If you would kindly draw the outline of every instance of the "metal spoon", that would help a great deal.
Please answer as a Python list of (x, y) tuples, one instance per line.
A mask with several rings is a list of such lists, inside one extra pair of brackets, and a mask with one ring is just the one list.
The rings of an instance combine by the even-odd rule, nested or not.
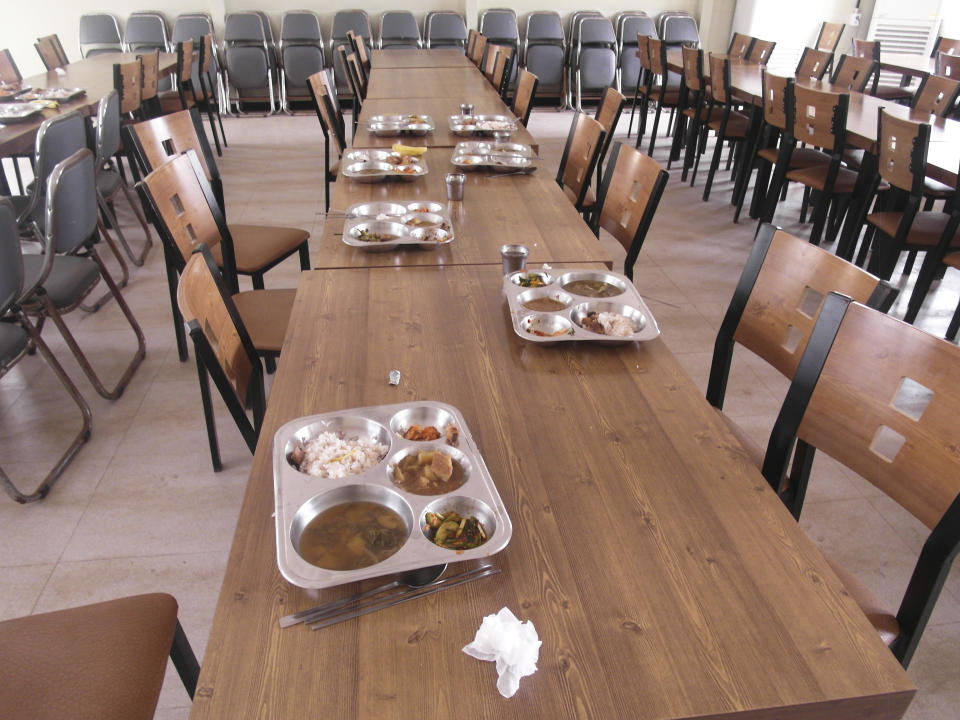
[(410, 588), (420, 588), (431, 584), (436, 581), (445, 570), (447, 565), (441, 564), (411, 570), (404, 573), (394, 580), (372, 589), (355, 594), (346, 598), (321, 604), (303, 611), (281, 617), (278, 622), (282, 628), (306, 622), (313, 622), (341, 610), (345, 607), (356, 601), (377, 595), (402, 586), (406, 586)]

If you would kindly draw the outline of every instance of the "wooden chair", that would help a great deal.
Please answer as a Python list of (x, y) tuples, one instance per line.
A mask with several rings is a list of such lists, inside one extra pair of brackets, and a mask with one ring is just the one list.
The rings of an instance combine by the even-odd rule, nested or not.
[[(683, 67), (682, 81), (678, 105), (681, 109), (675, 129), (673, 148), (668, 159), (667, 169), (670, 169), (674, 155), (679, 153), (682, 147), (685, 147), (681, 180), (686, 181), (690, 169), (694, 163), (694, 154), (699, 151), (698, 143), (701, 135), (701, 126), (717, 115), (712, 104), (707, 102), (706, 96), (707, 84), (705, 80), (703, 66), (703, 50), (684, 44), (681, 48)], [(682, 132), (684, 137), (680, 138)]]
[(200, 667), (177, 616), (177, 601), (168, 594), (155, 593), (134, 596), (52, 612), (36, 614), (0, 622), (1, 665), (4, 681), (0, 697), (0, 715), (10, 718), (46, 718), (70, 716), (76, 718), (152, 718), (160, 695), (169, 656), (172, 661), (190, 698), (194, 697)]
[(840, 56), (831, 81), (834, 90), (864, 92), (874, 73), (877, 64), (870, 58), (845, 55)]
[[(768, 224), (760, 227), (720, 327), (715, 343), (706, 396), (707, 401), (719, 411), (723, 410), (727, 386), (735, 345), (739, 344), (752, 352), (787, 378), (793, 378), (827, 294), (833, 291), (841, 292), (884, 312), (891, 306), (897, 295), (897, 290), (850, 263), (797, 237)], [(762, 463), (763, 452), (735, 422), (722, 416), (759, 468)]]
[(846, 25), (838, 23), (823, 22), (814, 45), (815, 49), (828, 52), (831, 56), (831, 63), (840, 41)]
[[(814, 453), (822, 451), (875, 486), (930, 530), (919, 556), (896, 614), (889, 611), (854, 576), (835, 563), (831, 563), (841, 581), (904, 667), (908, 666), (960, 546), (960, 463), (956, 451), (956, 410), (960, 405), (960, 348), (835, 293), (829, 294), (786, 397), (766, 451), (763, 474), (772, 487), (780, 493), (796, 517), (800, 515)], [(789, 468), (791, 452), (801, 460)]]
[[(655, 103), (656, 107), (648, 154), (653, 157), (661, 112), (665, 108), (671, 109), (671, 122), (679, 103), (679, 84), (670, 84), (671, 75), (667, 70), (667, 45), (662, 41), (656, 38), (648, 38), (648, 47), (651, 79), (651, 84), (643, 105), (641, 125), (644, 123), (648, 100)], [(640, 134), (638, 134), (637, 148), (640, 143)]]
[[(342, 115), (337, 114), (332, 102), (332, 98), (334, 86), (325, 70), (307, 77), (307, 86), (313, 100), (317, 115), (324, 137), (324, 179), (325, 209), (329, 212), (330, 200), (330, 183), (336, 181), (343, 152), (346, 148), (345, 125)], [(336, 153), (336, 160), (331, 166), (331, 142)]]
[[(714, 178), (719, 167), (724, 141), (736, 144), (736, 158), (734, 174), (744, 160), (743, 156), (747, 138), (750, 132), (750, 116), (736, 110), (730, 79), (730, 58), (710, 54), (711, 84), (712, 88), (708, 121), (701, 125), (700, 147), (705, 147), (707, 134), (710, 129), (714, 132), (716, 139), (714, 150), (703, 194), (703, 201), (708, 200)], [(697, 151), (690, 185), (694, 184), (699, 164), (700, 152)]]
[(467, 57), (472, 60), (474, 50), (477, 40), (481, 33), (474, 29), (470, 29), (468, 32), (467, 45), (466, 43), (465, 53)]
[(366, 85), (371, 67), (371, 60), (363, 36), (359, 35), (352, 30), (348, 30), (346, 34), (350, 41), (353, 53), (357, 56), (363, 72), (362, 77)]
[(755, 40), (752, 36), (746, 35), (735, 31), (732, 37), (726, 54), (732, 58), (746, 58)]
[(824, 76), (829, 68), (832, 61), (832, 54), (828, 52), (808, 47), (805, 47), (795, 72), (796, 78), (803, 79), (822, 80)]
[[(927, 221), (933, 225), (934, 233), (936, 226), (943, 226), (936, 249), (928, 250), (909, 301), (905, 321), (913, 323), (935, 279), (948, 268), (960, 269), (960, 251), (958, 251), (958, 232), (960, 232), (960, 196), (955, 189), (952, 201), (948, 203), (943, 212), (937, 214), (926, 212), (920, 214), (928, 216)], [(945, 337), (955, 342), (960, 326), (960, 301), (951, 319)]]
[(869, 41), (853, 38), (853, 55), (862, 58), (870, 58), (877, 63), (869, 91), (871, 95), (887, 100), (904, 103), (909, 103), (913, 98), (914, 94), (910, 87), (911, 75), (902, 75), (898, 85), (880, 85), (880, 76), (879, 65), (881, 54), (881, 45), (879, 40)]
[(193, 86), (193, 94), (197, 104), (207, 115), (218, 157), (223, 155), (214, 121), (214, 114), (216, 115), (220, 138), (222, 138), (223, 146), (227, 146), (220, 109), (211, 74), (214, 53), (212, 34), (202, 35), (199, 47), (198, 68), (198, 78), (200, 89), (200, 94), (198, 98), (196, 92), (197, 88)]
[(752, 63), (758, 64), (762, 66), (766, 66), (776, 46), (776, 41), (767, 41), (759, 39), (755, 39), (745, 59)]
[(649, 100), (648, 95), (651, 89), (652, 78), (650, 74), (649, 43), (649, 36), (638, 33), (637, 38), (637, 52), (640, 68), (638, 72), (627, 135), (628, 139), (632, 131), (633, 123), (638, 106), (642, 108), (638, 125), (636, 147), (639, 148), (642, 142), (642, 138), (646, 125), (646, 112), (649, 106)]
[(486, 55), (482, 62), (483, 66), (482, 72), (490, 84), (494, 84), (494, 73), (496, 69), (496, 65), (497, 59), (501, 52), (505, 49), (501, 46), (490, 43), (486, 45)]
[(950, 118), (956, 111), (957, 103), (960, 98), (960, 80), (936, 75), (927, 75), (922, 80), (916, 92), (912, 97), (911, 108), (919, 113), (927, 113), (938, 118)]
[(0, 50), (0, 82), (10, 85), (15, 85), (21, 82), (22, 77), (12, 56), (8, 48)]
[(556, 181), (578, 212), (584, 213), (587, 207), (593, 208), (596, 203), (594, 194), (589, 188), (606, 133), (599, 122), (579, 111), (575, 111), (573, 120), (557, 173)]
[(159, 87), (159, 49), (137, 54), (141, 64), (141, 82), (140, 109), (139, 114), (141, 119), (148, 119), (160, 113), (160, 109), (158, 97)]
[(492, 85), (502, 99), (506, 104), (512, 72), (513, 64), (513, 49), (508, 47), (503, 47), (498, 51), (491, 80)]
[[(128, 146), (132, 148), (140, 173), (154, 172), (182, 153), (193, 150), (202, 179), (198, 180), (207, 202), (226, 218), (222, 183), (210, 149), (202, 130), (197, 108), (183, 111), (127, 127)], [(264, 273), (297, 252), (299, 256), (301, 270), (308, 270), (310, 266), (308, 241), (310, 233), (299, 228), (245, 224), (225, 223), (232, 245), (234, 260), (229, 259), (230, 251), (218, 253), (228, 282), (234, 292), (239, 290), (235, 274), (250, 275), (254, 289), (264, 289)], [(181, 323), (177, 322), (175, 312), (175, 329), (181, 362), (186, 360), (186, 344)], [(170, 273), (170, 257), (165, 243), (165, 255), (168, 261), (168, 279), (173, 303), (175, 290), (175, 280)], [(179, 176), (185, 183), (191, 176), (180, 166)], [(149, 196), (144, 201), (152, 208)], [(141, 185), (141, 197), (147, 189)], [(158, 227), (158, 232), (163, 237), (164, 230)]]
[(520, 69), (518, 73), (517, 89), (514, 95), (513, 102), (511, 109), (513, 113), (524, 127), (528, 127), (527, 126), (532, 109), (539, 81), (536, 75), (524, 69)]
[[(857, 174), (843, 165), (849, 95), (793, 85), (793, 101), (788, 104), (788, 134), (781, 142), (771, 185), (767, 193), (762, 221), (771, 223), (785, 181), (799, 182), (813, 191), (814, 199), (813, 226), (809, 241), (818, 245), (826, 228), (828, 238), (832, 239), (839, 228), (843, 214), (856, 185)], [(797, 138), (814, 147), (819, 147), (830, 156), (829, 162), (790, 170), (791, 158)], [(831, 202), (835, 203), (834, 212), (828, 218)]]
[(940, 52), (952, 55), (960, 55), (960, 39), (953, 39), (942, 36), (938, 36), (932, 49), (930, 58), (938, 58)]
[(626, 97), (613, 88), (605, 88), (595, 114), (594, 118), (603, 128), (605, 135), (597, 162), (597, 187), (599, 188), (602, 170), (609, 148), (626, 101)]
[(158, 100), (162, 114), (166, 114), (188, 109), (196, 104), (196, 97), (192, 83), (194, 44), (193, 40), (185, 40), (177, 43), (176, 89), (164, 91), (158, 94)]
[(45, 67), (48, 71), (63, 67), (70, 63), (57, 35), (54, 34), (38, 38), (35, 47)]
[(142, 82), (143, 74), (141, 58), (137, 56), (135, 60), (113, 65), (114, 88), (119, 96), (121, 114), (129, 118), (139, 116), (141, 107)]
[[(352, 135), (355, 136), (359, 116), (362, 109), (362, 102), (366, 91), (361, 89), (361, 81), (358, 70), (359, 66), (355, 54), (351, 53), (348, 54), (345, 46), (341, 45), (336, 48), (337, 54), (340, 58), (344, 68), (352, 98)], [(353, 60), (349, 60), (352, 56)]]
[(936, 74), (945, 77), (956, 80), (960, 80), (960, 55), (953, 55), (942, 52), (937, 54), (936, 67)]
[[(90, 407), (42, 338), (40, 333), (20, 307), (24, 294), (24, 267), (14, 208), (9, 199), (0, 198), (0, 317), (4, 318), (0, 325), (0, 378), (5, 375), (27, 356), (32, 346), (43, 358), (81, 412), (82, 424), (80, 429), (43, 479), (32, 492), (26, 493), (20, 490), (0, 467), (0, 484), (10, 497), (22, 504), (37, 501), (45, 497), (83, 445), (90, 438), (91, 414)], [(26, 288), (26, 294), (31, 294), (31, 288)], [(4, 671), (4, 677), (9, 679), (9, 674)], [(52, 452), (44, 453), (53, 457)]]
[(478, 33), (475, 44), (474, 45), (473, 52), (470, 57), (474, 64), (480, 69), (486, 51), (487, 39), (483, 35)]
[(611, 234), (623, 246), (627, 253), (624, 265), (624, 274), (632, 280), (634, 267), (669, 177), (668, 173), (655, 161), (638, 150), (617, 142), (613, 147), (603, 180), (599, 185), (597, 210), (592, 214), (591, 225), (597, 235), (601, 227)]
[[(266, 403), (263, 373), (256, 349), (239, 306), (224, 282), (210, 249), (206, 244), (200, 244), (185, 263), (177, 288), (177, 304), (194, 344), (198, 375), (212, 461), (215, 472), (222, 469), (209, 386), (209, 377), (213, 380), (251, 453), (255, 451), (263, 421)], [(290, 314), (287, 306), (285, 316), (273, 316), (268, 312), (259, 313), (258, 319), (281, 327), (285, 331)], [(248, 416), (246, 410), (248, 406), (252, 409), (253, 421)]]

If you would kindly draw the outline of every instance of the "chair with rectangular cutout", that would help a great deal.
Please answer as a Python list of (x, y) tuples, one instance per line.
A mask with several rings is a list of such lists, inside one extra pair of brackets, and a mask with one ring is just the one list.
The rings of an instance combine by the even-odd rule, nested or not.
[(176, 89), (158, 92), (157, 99), (162, 113), (170, 113), (190, 108), (196, 104), (196, 96), (193, 84), (194, 43), (191, 39), (177, 42), (176, 49), (177, 58), (176, 73)]
[(557, 183), (578, 212), (584, 213), (587, 209), (596, 206), (595, 194), (589, 189), (605, 136), (603, 126), (596, 120), (579, 111), (575, 111), (566, 143), (560, 162), (556, 179)]
[[(336, 99), (335, 88), (331, 70), (327, 69), (312, 75), (307, 79), (308, 89), (311, 94), (324, 137), (324, 188), (325, 210), (329, 212), (330, 198), (330, 183), (337, 180), (342, 154), (346, 148), (345, 123), (342, 113), (338, 112), (334, 104)], [(336, 160), (331, 165), (331, 145), (336, 154)]]
[(38, 38), (35, 47), (45, 67), (48, 71), (63, 67), (70, 63), (57, 35), (54, 34)]
[(956, 410), (960, 403), (960, 348), (834, 292), (826, 299), (770, 437), (763, 465), (763, 475), (796, 517), (800, 517), (814, 454), (819, 450), (868, 481), (929, 530), (896, 613), (890, 612), (858, 578), (831, 560), (831, 564), (849, 594), (854, 598), (902, 666), (908, 667), (960, 546), (960, 463), (956, 451)]
[(680, 76), (668, 70), (667, 61), (667, 44), (663, 41), (656, 38), (647, 39), (650, 71), (650, 79), (646, 95), (641, 106), (641, 128), (638, 132), (636, 147), (639, 148), (645, 128), (645, 122), (649, 100), (656, 105), (648, 152), (653, 157), (662, 109), (671, 109), (671, 121), (679, 103), (680, 85)]
[(669, 177), (668, 173), (653, 159), (632, 147), (616, 142), (613, 146), (603, 179), (599, 186), (597, 208), (592, 215), (591, 224), (596, 235), (601, 227), (611, 234), (623, 247), (626, 252), (624, 264), (624, 274), (633, 281), (633, 269), (650, 226)]
[(83, 445), (90, 438), (91, 414), (88, 404), (44, 341), (40, 333), (20, 307), (23, 296), (32, 294), (32, 288), (24, 288), (24, 267), (13, 205), (6, 199), (0, 199), (0, 316), (3, 320), (0, 324), (0, 378), (28, 355), (31, 346), (38, 351), (80, 410), (82, 419), (81, 427), (52, 468), (32, 492), (27, 493), (20, 490), (0, 467), (0, 484), (11, 498), (22, 504), (38, 501), (45, 497)]
[[(739, 345), (752, 352), (790, 380), (795, 373), (826, 295), (833, 291), (841, 292), (884, 312), (888, 310), (896, 298), (898, 290), (848, 262), (799, 238), (768, 224), (762, 224), (758, 232), (718, 332), (714, 348), (706, 396), (707, 401), (719, 411), (723, 410), (728, 380), (735, 346)], [(722, 416), (758, 467), (762, 464), (762, 451), (739, 426), (721, 412)]]
[(511, 110), (523, 126), (527, 127), (539, 84), (539, 80), (537, 76), (525, 69), (521, 69), (518, 74), (517, 88), (513, 100)]
[(597, 159), (597, 187), (599, 188), (603, 166), (605, 162), (610, 145), (615, 133), (626, 99), (622, 94), (612, 87), (607, 87), (603, 92), (594, 117), (602, 127), (605, 134), (604, 141)]

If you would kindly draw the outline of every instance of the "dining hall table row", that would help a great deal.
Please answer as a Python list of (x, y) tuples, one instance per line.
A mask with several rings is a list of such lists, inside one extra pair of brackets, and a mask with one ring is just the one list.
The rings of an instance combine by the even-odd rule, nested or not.
[[(347, 716), (367, 718), (469, 715), (473, 718), (578, 717), (792, 719), (901, 718), (916, 689), (837, 578), (660, 338), (645, 343), (532, 343), (515, 330), (496, 247), (501, 242), (544, 243), (543, 254), (561, 253), (549, 229), (539, 239), (522, 230), (510, 237), (484, 238), (480, 235), (512, 225), (544, 195), (544, 216), (529, 218), (526, 229), (551, 221), (550, 176), (541, 166), (531, 177), (469, 176), (461, 211), (448, 205), (458, 236), (448, 250), (350, 255), (335, 241), (339, 220), (331, 212), (314, 270), (302, 274), (242, 505), (191, 712), (191, 718)], [(455, 568), (492, 563), (500, 574), (317, 631), (302, 626), (280, 629), (279, 617), (359, 590), (356, 582), (316, 591), (293, 586), (279, 574), (276, 544), (288, 531), (275, 525), (274, 467), (283, 462), (272, 436), (285, 423), (314, 414), (400, 403), (413, 407), (426, 401), (450, 403), (461, 411), (509, 515), (514, 532), (506, 548), (488, 558), (457, 563)], [(463, 654), (483, 619), (505, 606), (534, 624), (541, 640), (537, 672), (521, 680), (518, 694), (507, 700), (496, 691), (496, 667)], [(433, 197), (441, 190), (445, 149), (427, 150), (431, 173), (411, 183), (372, 185), (336, 181), (336, 210), (364, 200)], [(555, 221), (586, 254), (552, 258), (556, 276), (567, 266), (607, 270), (588, 248), (598, 241), (575, 213)], [(318, 495), (336, 486), (329, 480), (315, 479)], [(395, 369), (400, 383), (387, 382)]]

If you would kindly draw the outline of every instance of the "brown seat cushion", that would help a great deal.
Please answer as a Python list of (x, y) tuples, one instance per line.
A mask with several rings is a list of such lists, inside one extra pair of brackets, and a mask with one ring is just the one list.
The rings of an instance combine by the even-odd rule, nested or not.
[(825, 558), (830, 566), (841, 581), (850, 595), (857, 603), (877, 631), (884, 643), (889, 646), (899, 635), (899, 625), (895, 615), (888, 610), (871, 591), (854, 576), (831, 558), (828, 554), (824, 553)]
[[(157, 94), (157, 98), (162, 112), (166, 114), (180, 111), (184, 109), (178, 92), (174, 91), (165, 91)], [(193, 107), (195, 103), (188, 93), (186, 96), (187, 108)]]
[[(746, 136), (747, 131), (749, 127), (749, 118), (741, 113), (735, 112), (730, 113), (725, 131), (726, 137), (742, 138)], [(720, 128), (722, 120), (722, 113), (708, 123), (709, 127), (717, 133)]]
[(679, 88), (675, 86), (668, 86), (663, 94), (663, 97), (661, 101), (661, 92), (659, 88), (652, 88), (648, 97), (652, 100), (658, 102), (666, 106), (676, 106), (679, 100)]
[[(828, 164), (819, 164), (808, 167), (789, 170), (786, 176), (788, 180), (801, 183), (821, 192), (824, 188), (828, 169)], [(840, 167), (832, 192), (839, 194), (848, 194), (853, 192), (857, 177), (857, 173), (848, 169)]]
[(924, 181), (924, 188), (923, 192), (925, 196), (933, 197), (937, 199), (943, 199), (951, 197), (955, 192), (955, 188), (928, 177)]
[(765, 454), (764, 449), (735, 422), (719, 409), (716, 411), (724, 421), (728, 428), (738, 441), (745, 451), (748, 457), (754, 464), (757, 468), (762, 470)]
[(943, 259), (943, 263), (949, 266), (956, 268), (960, 268), (960, 253), (955, 252), (946, 255)]
[(291, 311), (296, 293), (295, 289), (268, 289), (241, 292), (231, 296), (255, 348), (260, 351), (280, 352), (286, 332)]
[[(950, 216), (945, 213), (934, 211), (923, 211), (916, 214), (905, 241), (910, 245), (929, 246), (936, 246), (940, 240)], [(899, 226), (903, 213), (894, 211), (872, 213), (867, 216), (867, 221), (888, 236), (894, 237)], [(960, 245), (960, 233), (959, 232), (951, 243), (955, 246)]]
[[(233, 239), (237, 271), (241, 273), (249, 273), (258, 272), (270, 266), (277, 261), (288, 256), (310, 237), (307, 231), (297, 228), (236, 224), (228, 224)], [(222, 267), (222, 253), (219, 245), (211, 248), (216, 263)]]
[(909, 101), (913, 100), (914, 95), (909, 88), (892, 85), (879, 85), (874, 95), (879, 98), (888, 100), (899, 101)]
[[(801, 148), (797, 147), (792, 151), (789, 167), (791, 169), (809, 167), (818, 164), (828, 163), (830, 159), (829, 155), (819, 150), (812, 148)], [(778, 152), (777, 148), (765, 148), (758, 151), (757, 155), (771, 163), (775, 164), (778, 156)]]
[(102, 720), (106, 718), (145, 719), (153, 718), (177, 624), (177, 602), (172, 596), (158, 593), (131, 597), (54, 612), (33, 615), (0, 623), (0, 718), (70, 718), (74, 720)]

